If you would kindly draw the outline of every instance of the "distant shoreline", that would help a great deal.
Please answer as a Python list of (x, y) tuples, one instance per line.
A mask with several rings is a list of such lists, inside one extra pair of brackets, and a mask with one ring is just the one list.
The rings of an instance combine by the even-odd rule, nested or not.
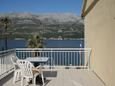
[(61, 38), (63, 39), (57, 38), (50, 38), (45, 40), (84, 40), (84, 38)]
[(25, 40), (25, 38), (16, 38), (13, 40)]

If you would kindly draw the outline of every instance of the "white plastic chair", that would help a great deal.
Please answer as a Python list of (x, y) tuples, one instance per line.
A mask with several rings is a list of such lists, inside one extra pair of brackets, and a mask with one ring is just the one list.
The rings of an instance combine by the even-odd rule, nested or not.
[[(44, 79), (42, 71), (37, 72), (34, 74), (32, 70), (34, 68), (35, 68), (31, 62), (23, 60), (19, 60), (18, 63), (20, 67), (22, 72), (20, 73), (22, 73), (21, 82), (21, 86), (23, 86), (24, 78), (26, 79), (26, 83), (27, 85), (30, 80), (31, 79), (34, 85), (35, 83), (36, 85), (36, 78), (40, 73), (41, 75), (43, 86), (44, 86)], [(40, 67), (36, 67), (39, 68), (40, 71)]]
[(12, 62), (14, 67), (14, 71), (13, 84), (15, 84), (15, 82), (21, 78), (21, 70), (18, 65), (17, 63), (18, 59), (15, 55), (12, 55), (11, 58), (11, 62)]

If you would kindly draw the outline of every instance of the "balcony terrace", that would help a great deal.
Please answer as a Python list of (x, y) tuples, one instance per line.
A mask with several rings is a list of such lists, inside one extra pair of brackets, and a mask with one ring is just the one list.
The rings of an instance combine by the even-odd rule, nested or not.
[[(48, 63), (44, 65), (43, 72), (44, 77), (46, 77), (45, 86), (105, 86), (104, 84), (95, 73), (91, 70), (90, 69), (90, 59), (91, 49), (81, 48), (44, 48), (40, 49), (36, 48), (37, 49), (29, 48), (16, 48), (18, 49), (14, 49), (5, 51), (1, 51), (0, 54), (0, 86), (13, 86), (13, 72), (14, 70), (12, 62), (11, 64), (11, 59), (10, 59), (12, 55), (16, 55), (19, 59), (26, 59), (26, 58), (35, 56), (38, 57), (49, 57)], [(21, 84), (20, 80), (16, 82), (14, 86), (20, 86)], [(36, 86), (40, 86), (39, 82), (38, 84), (37, 82)], [(30, 84), (30, 86), (35, 86), (32, 84)]]

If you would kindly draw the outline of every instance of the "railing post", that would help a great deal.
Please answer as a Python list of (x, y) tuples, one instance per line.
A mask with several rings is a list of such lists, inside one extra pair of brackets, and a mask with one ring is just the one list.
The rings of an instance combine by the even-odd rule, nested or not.
[(89, 49), (88, 52), (88, 69), (89, 71), (91, 66), (90, 63), (91, 53), (91, 49)]
[(51, 50), (51, 70), (52, 68), (52, 55), (53, 57), (52, 51), (52, 47)]

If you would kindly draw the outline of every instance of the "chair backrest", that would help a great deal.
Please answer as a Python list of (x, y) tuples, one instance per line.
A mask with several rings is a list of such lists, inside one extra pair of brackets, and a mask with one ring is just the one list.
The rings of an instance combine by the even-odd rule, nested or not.
[(15, 56), (11, 56), (11, 61), (14, 65), (15, 64), (17, 59), (16, 60)]
[(15, 70), (19, 68), (17, 62), (18, 59), (17, 58), (15, 55), (11, 55), (11, 61), (14, 66), (14, 68)]
[(12, 63), (16, 63), (18, 59), (19, 61), (19, 58), (15, 55), (17, 54), (12, 54), (10, 55)]
[(23, 60), (19, 60), (18, 63), (19, 66), (22, 71), (22, 76), (29, 77), (33, 77), (33, 73), (32, 68), (34, 67), (32, 63), (28, 61)]

